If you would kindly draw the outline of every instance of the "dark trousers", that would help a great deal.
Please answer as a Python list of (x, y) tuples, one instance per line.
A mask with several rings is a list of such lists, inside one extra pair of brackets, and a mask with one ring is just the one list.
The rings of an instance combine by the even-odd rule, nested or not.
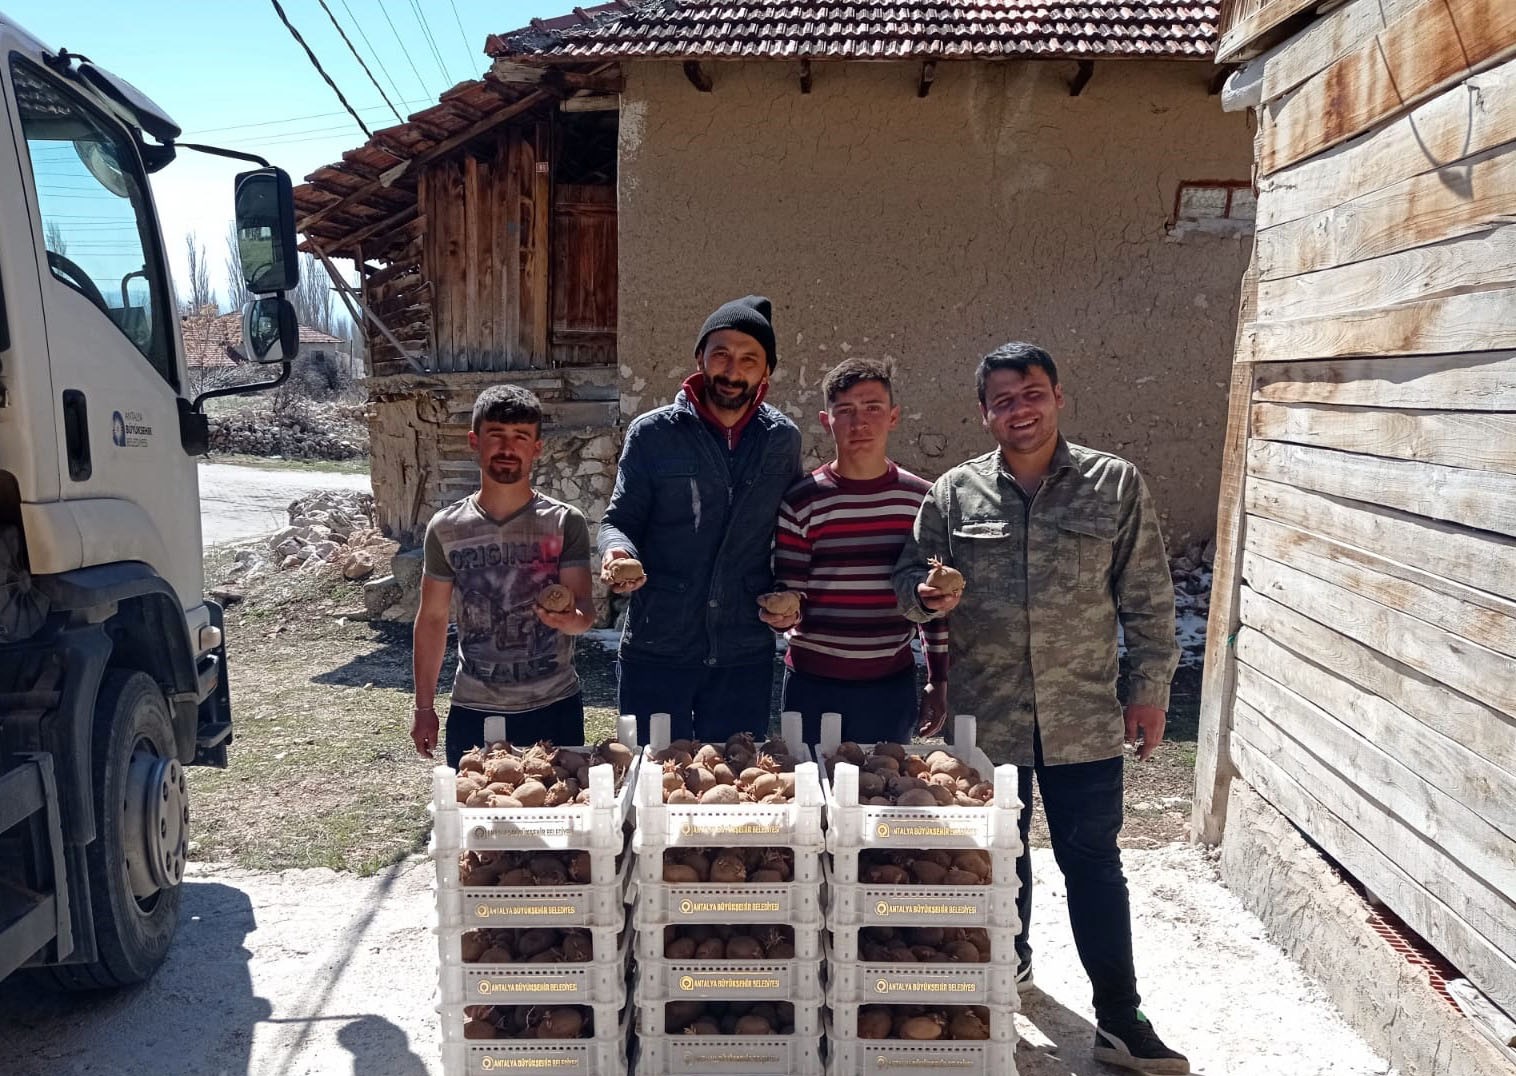
[(691, 666), (669, 665), (622, 657), (617, 661), (619, 714), (636, 716), (638, 743), (649, 743), (649, 724), (652, 713), (669, 713), (671, 739), (694, 739), (719, 745), (735, 734), (746, 730), (761, 740), (767, 736), (770, 723), (774, 665), (771, 657), (756, 663), (727, 666)]
[(841, 740), (863, 743), (894, 742), (910, 743), (918, 723), (918, 706), (915, 668), (908, 667), (899, 673), (878, 679), (854, 681), (815, 676), (786, 666), (782, 691), (781, 711), (797, 711), (802, 715), (803, 739), (807, 745), (820, 744), (821, 714), (834, 711), (842, 716)]
[[(514, 745), (529, 745), (541, 740), (549, 740), (559, 746), (578, 746), (584, 743), (584, 711), (582, 693), (577, 692), (570, 697), (534, 710), (504, 714), (507, 740)], [(446, 719), (444, 747), (448, 766), (456, 769), (462, 754), (474, 747), (483, 745), (485, 718), (502, 714), (452, 703)]]
[(1129, 897), (1117, 841), (1123, 818), (1123, 759), (1119, 757), (1087, 763), (1044, 765), (1039, 737), (1034, 734), (1035, 767), (1019, 769), (1019, 797), (1024, 805), (1018, 822), (1024, 851), (1016, 864), (1020, 883), (1018, 910), (1021, 926), (1014, 946), (1022, 963), (1032, 958), (1028, 937), (1032, 902), (1032, 869), (1028, 841), (1032, 810), (1032, 785), (1034, 774), (1040, 791), (1055, 858), (1066, 882), (1068, 912), (1077, 951), (1091, 982), (1097, 1021), (1130, 1017), (1140, 1004), (1135, 978)]

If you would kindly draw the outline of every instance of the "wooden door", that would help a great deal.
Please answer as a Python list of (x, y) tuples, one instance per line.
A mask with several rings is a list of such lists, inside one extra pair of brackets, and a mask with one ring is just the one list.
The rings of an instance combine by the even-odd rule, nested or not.
[(554, 366), (612, 364), (616, 363), (617, 287), (617, 220), (615, 188), (609, 184), (563, 185), (556, 187), (553, 223), (551, 290), (551, 361)]

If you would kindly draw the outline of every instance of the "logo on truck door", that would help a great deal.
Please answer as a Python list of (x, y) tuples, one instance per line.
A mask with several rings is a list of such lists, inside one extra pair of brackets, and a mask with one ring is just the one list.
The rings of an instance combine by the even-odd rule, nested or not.
[(146, 447), (153, 431), (152, 426), (145, 424), (143, 414), (133, 411), (114, 411), (112, 417), (112, 442), (119, 447)]

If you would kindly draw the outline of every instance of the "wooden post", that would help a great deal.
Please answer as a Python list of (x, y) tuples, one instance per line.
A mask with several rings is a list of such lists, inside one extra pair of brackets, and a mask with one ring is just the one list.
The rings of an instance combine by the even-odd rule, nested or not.
[(1216, 547), (1203, 676), (1196, 763), (1196, 784), (1191, 825), (1193, 841), (1215, 845), (1222, 839), (1230, 783), (1236, 772), (1231, 756), (1230, 737), (1235, 686), (1235, 638), (1240, 625), (1240, 595), (1246, 519), (1245, 492), (1247, 441), (1255, 372), (1248, 346), (1248, 329), (1256, 311), (1257, 263), (1255, 255), (1243, 280), (1229, 398), (1218, 509)]
[(361, 298), (356, 295), (324, 252), (314, 241), (307, 237), (307, 243), (312, 251), (322, 263), (345, 302), (356, 302), (366, 319), (380, 330), (410, 366), (418, 373), (429, 373), (422, 364), (395, 336), (383, 321), (379, 319)]
[(483, 277), (488, 270), (487, 261), (480, 248), (482, 203), (479, 162), (473, 154), (466, 154), (463, 160), (463, 211), (464, 233), (462, 240), (463, 256), (455, 270), (465, 276), (464, 317), (460, 338), (464, 369), (475, 370), (489, 368), (483, 359), (484, 326), (481, 321), (480, 291)]
[(551, 174), (553, 150), (550, 123), (538, 122), (535, 137), (537, 150), (532, 179), (533, 221), (532, 252), (532, 366), (545, 369), (551, 365), (549, 345), (550, 311), (550, 224), (552, 215), (551, 196)]

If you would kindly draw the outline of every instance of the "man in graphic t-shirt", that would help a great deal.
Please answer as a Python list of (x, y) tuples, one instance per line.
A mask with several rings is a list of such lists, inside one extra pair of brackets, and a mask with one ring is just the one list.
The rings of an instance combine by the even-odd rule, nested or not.
[[(439, 719), (433, 706), (451, 618), (458, 626), (459, 663), (447, 719), (445, 750), (447, 764), (456, 768), (462, 753), (485, 742), (486, 719), (502, 715), (505, 739), (521, 744), (546, 739), (563, 745), (584, 742), (584, 713), (572, 639), (593, 624), (588, 527), (580, 510), (536, 492), (531, 485), (531, 467), (541, 452), (541, 404), (532, 393), (516, 386), (494, 386), (481, 393), (474, 406), (469, 443), (479, 459), (481, 490), (437, 512), (426, 529), (420, 606), (414, 626), (415, 706), (411, 736), (419, 753), (430, 758), (438, 739)], [(568, 589), (572, 599), (567, 610), (551, 611), (542, 605), (543, 591), (554, 583)]]

